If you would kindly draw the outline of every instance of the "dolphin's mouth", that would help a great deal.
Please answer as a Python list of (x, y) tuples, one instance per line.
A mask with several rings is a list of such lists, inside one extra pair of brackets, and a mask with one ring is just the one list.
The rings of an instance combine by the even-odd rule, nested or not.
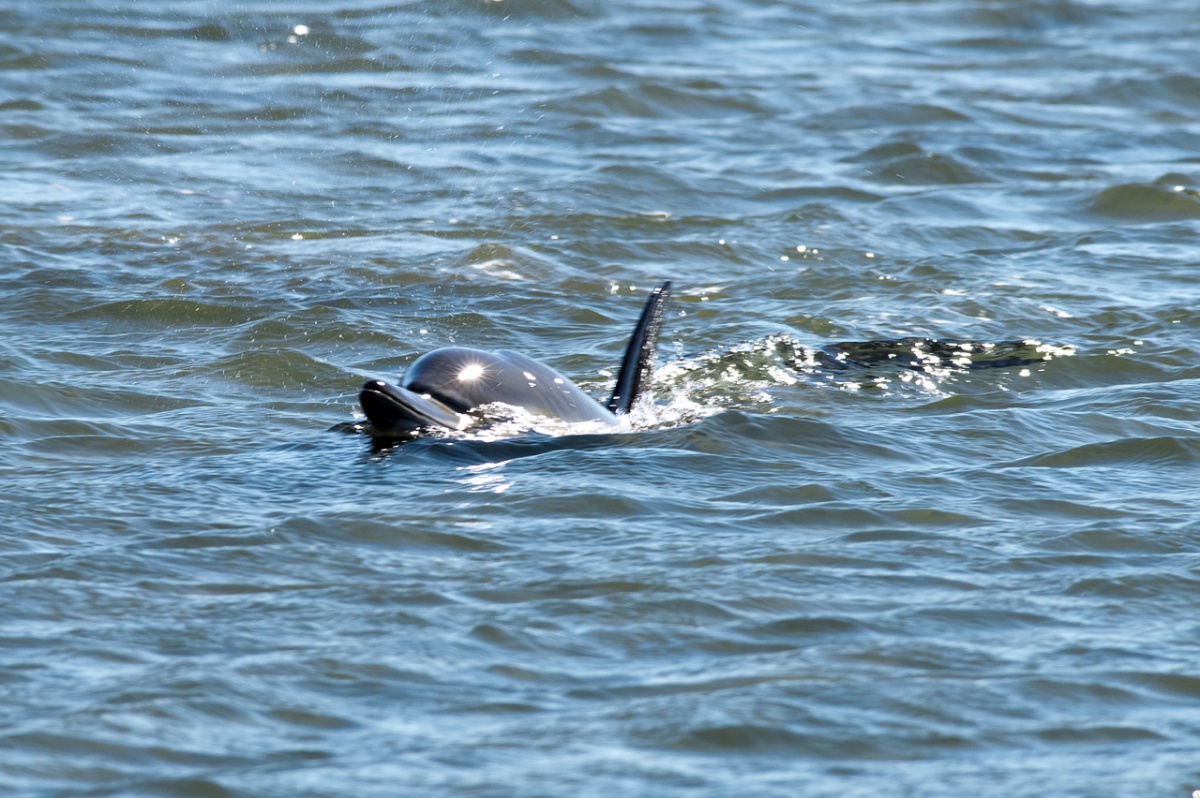
[(410, 432), (418, 429), (443, 427), (457, 430), (463, 427), (465, 419), (446, 404), (430, 396), (417, 393), (381, 380), (371, 380), (364, 384), (359, 395), (360, 405), (373, 426), (379, 431), (388, 434)]

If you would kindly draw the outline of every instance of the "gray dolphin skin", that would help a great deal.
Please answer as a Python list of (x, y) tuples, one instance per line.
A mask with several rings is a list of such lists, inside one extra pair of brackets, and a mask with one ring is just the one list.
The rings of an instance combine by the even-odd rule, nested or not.
[(375, 433), (382, 436), (399, 436), (430, 428), (463, 429), (471, 420), (462, 414), (489, 403), (501, 403), (525, 409), (532, 413), (571, 422), (599, 422), (617, 426), (618, 416), (629, 412), (637, 401), (652, 370), (657, 340), (670, 294), (670, 281), (657, 285), (648, 298), (625, 353), (611, 398), (603, 405), (556, 370), (532, 358), (510, 350), (488, 351), (462, 347), (439, 348), (422, 356), (411, 365), (399, 386), (380, 380), (369, 380), (360, 391), (359, 402)]

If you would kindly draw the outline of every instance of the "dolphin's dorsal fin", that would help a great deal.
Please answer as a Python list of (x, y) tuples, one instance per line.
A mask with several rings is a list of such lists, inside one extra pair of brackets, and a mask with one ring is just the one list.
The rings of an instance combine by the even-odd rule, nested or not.
[(636, 402), (653, 368), (657, 339), (663, 323), (665, 311), (670, 298), (670, 281), (664, 281), (651, 292), (626, 349), (613, 392), (606, 406), (614, 414), (628, 413)]

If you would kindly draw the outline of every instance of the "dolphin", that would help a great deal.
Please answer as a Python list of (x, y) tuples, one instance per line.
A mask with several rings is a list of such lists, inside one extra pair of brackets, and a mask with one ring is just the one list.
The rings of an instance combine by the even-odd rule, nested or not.
[(652, 290), (626, 349), (613, 392), (603, 405), (553, 368), (530, 357), (510, 350), (488, 351), (463, 347), (438, 348), (421, 356), (409, 368), (398, 386), (379, 379), (365, 382), (358, 399), (376, 434), (383, 436), (403, 436), (422, 429), (464, 429), (471, 421), (464, 414), (479, 406), (497, 402), (521, 408), (532, 413), (571, 422), (598, 422), (618, 426), (618, 416), (628, 413), (637, 402), (653, 368), (656, 345), (670, 295), (670, 281), (665, 281)]

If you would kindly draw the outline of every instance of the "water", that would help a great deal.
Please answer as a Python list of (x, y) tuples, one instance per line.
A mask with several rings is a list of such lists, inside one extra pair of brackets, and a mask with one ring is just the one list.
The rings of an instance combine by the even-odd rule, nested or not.
[[(860, 0), (842, 4), (715, 2), (209, 3), (15, 3), (0, 12), (0, 291), (0, 602), (0, 787), (14, 796), (637, 795), (670, 796), (1185, 796), (1200, 788), (1200, 536), (1199, 285), (1195, 243), (1200, 224), (1200, 20), (1191, 1)], [(354, 396), (364, 378), (394, 378), (417, 354), (447, 343), (525, 351), (602, 396), (647, 290), (663, 278), (677, 287), (655, 379), (656, 403), (612, 435), (523, 419), (381, 449), (362, 433)], [(830, 343), (909, 336), (1044, 342), (1048, 359), (1022, 368), (818, 368), (802, 355)]]

